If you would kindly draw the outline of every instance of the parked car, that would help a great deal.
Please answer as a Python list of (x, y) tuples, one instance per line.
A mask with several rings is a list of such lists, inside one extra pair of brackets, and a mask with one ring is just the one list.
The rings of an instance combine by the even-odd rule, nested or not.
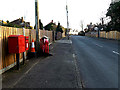
[(81, 31), (77, 34), (81, 36), (85, 36), (85, 32), (83, 31)]

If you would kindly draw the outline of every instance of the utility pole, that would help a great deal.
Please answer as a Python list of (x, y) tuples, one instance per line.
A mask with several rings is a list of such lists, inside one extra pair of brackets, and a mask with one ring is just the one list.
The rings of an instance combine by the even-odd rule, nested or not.
[(67, 22), (67, 31), (68, 41), (69, 39), (69, 27), (68, 14), (68, 6), (66, 1), (66, 10)]
[(111, 2), (112, 4), (114, 0), (111, 0)]
[(83, 32), (83, 25), (84, 27), (83, 22), (83, 20), (80, 21), (80, 26)]
[(35, 18), (36, 30), (36, 48), (37, 54), (39, 51), (39, 38), (40, 34), (39, 27), (39, 11), (38, 0), (35, 0)]

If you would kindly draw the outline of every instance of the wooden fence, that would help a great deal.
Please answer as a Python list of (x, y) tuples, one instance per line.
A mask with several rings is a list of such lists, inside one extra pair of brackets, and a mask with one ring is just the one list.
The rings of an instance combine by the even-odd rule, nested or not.
[[(111, 39), (120, 40), (120, 32), (116, 31), (104, 32), (106, 31), (100, 31), (100, 37), (103, 38)], [(98, 32), (97, 32), (93, 31), (95, 32), (90, 32), (85, 35), (87, 36), (94, 37), (98, 37)]]
[(0, 27), (0, 69), (2, 69), (2, 31)]
[[(24, 29), (20, 28), (6, 27), (0, 26), (0, 73), (2, 73), (7, 70), (16, 65), (16, 54), (9, 54), (8, 51), (8, 37), (11, 35), (23, 35), (23, 30)], [(25, 29), (25, 36), (29, 36), (29, 43), (31, 43), (32, 39), (36, 40), (36, 31), (33, 29)], [(40, 37), (40, 38), (44, 36), (45, 34), (48, 38), (49, 36), (49, 42), (51, 43), (53, 38), (52, 37), (52, 31), (42, 30), (40, 30), (40, 35), (39, 33)], [(22, 53), (20, 53), (20, 58), (22, 62), (22, 57), (23, 59), (22, 54)], [(27, 51), (26, 54), (27, 56)]]

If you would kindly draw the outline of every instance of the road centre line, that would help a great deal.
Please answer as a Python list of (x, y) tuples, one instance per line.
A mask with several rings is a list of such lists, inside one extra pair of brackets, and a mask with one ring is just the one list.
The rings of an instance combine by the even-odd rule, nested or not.
[(73, 58), (75, 58), (75, 54), (73, 54)]
[(94, 45), (98, 46), (102, 48), (103, 46), (96, 44)]
[(120, 53), (119, 53), (115, 51), (112, 52), (118, 55), (120, 55)]

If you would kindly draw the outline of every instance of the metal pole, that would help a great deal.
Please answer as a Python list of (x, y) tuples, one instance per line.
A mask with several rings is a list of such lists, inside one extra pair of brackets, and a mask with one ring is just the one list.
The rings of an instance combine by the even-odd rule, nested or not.
[(16, 55), (17, 63), (16, 61), (17, 66), (17, 70), (19, 70), (20, 65), (19, 60), (19, 53), (17, 53)]
[(39, 51), (39, 38), (40, 34), (39, 29), (39, 13), (38, 0), (35, 0), (35, 18), (36, 30), (36, 48), (37, 54)]
[[(25, 63), (25, 52), (23, 52), (23, 66)], [(25, 37), (25, 28), (23, 28), (23, 34)], [(26, 28), (26, 25), (25, 26)], [(25, 42), (25, 44), (26, 44), (26, 43)]]
[(100, 30), (98, 28), (98, 39), (100, 36)]
[(68, 15), (68, 7), (66, 3), (66, 10), (67, 22), (67, 31), (68, 41), (69, 39), (69, 26)]

